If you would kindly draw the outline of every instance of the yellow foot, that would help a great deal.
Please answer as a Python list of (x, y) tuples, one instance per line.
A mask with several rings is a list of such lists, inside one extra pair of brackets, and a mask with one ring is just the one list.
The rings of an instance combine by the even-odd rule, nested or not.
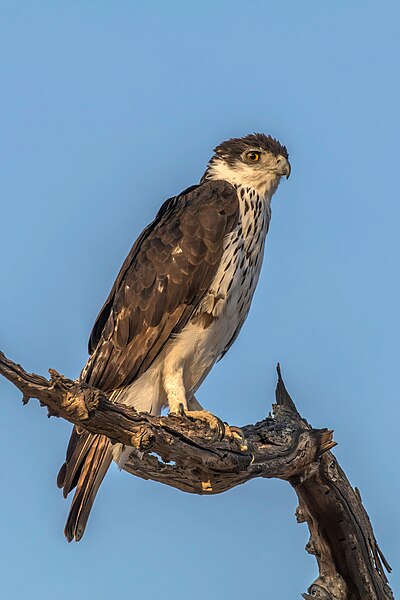
[(230, 426), (225, 422), (225, 435), (233, 441), (237, 442), (240, 446), (240, 451), (245, 451), (248, 449), (246, 440), (242, 430), (239, 428), (234, 426)]
[(213, 432), (217, 432), (219, 437), (222, 438), (225, 434), (226, 427), (222, 421), (217, 417), (211, 413), (205, 410), (186, 410), (182, 413), (191, 420), (199, 420), (206, 423)]
[(182, 410), (181, 414), (186, 416), (190, 419), (203, 421), (209, 426), (212, 431), (217, 433), (220, 440), (224, 437), (228, 438), (232, 442), (234, 442), (240, 446), (240, 450), (245, 451), (247, 450), (247, 446), (245, 438), (240, 428), (229, 425), (211, 413), (205, 410)]

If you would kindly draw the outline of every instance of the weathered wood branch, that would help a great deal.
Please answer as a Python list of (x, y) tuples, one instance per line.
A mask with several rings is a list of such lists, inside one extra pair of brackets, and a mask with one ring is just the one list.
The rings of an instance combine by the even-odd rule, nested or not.
[(124, 469), (136, 476), (161, 482), (187, 492), (199, 494), (214, 494), (223, 492), (256, 477), (285, 479), (292, 485), (298, 496), (297, 520), (308, 524), (311, 536), (306, 549), (317, 558), (320, 575), (303, 597), (307, 599), (316, 598), (327, 600), (384, 600), (393, 598), (383, 567), (391, 571), (376, 542), (371, 525), (357, 489), (353, 489), (330, 450), (335, 444), (332, 439), (332, 431), (325, 429), (313, 429), (300, 415), (286, 390), (278, 366), (278, 380), (273, 415), (254, 425), (248, 425), (239, 429), (230, 426), (216, 418), (211, 423), (183, 414), (179, 416), (155, 417), (109, 401), (100, 390), (68, 379), (50, 369), (51, 380), (27, 372), (0, 353), (0, 373), (20, 389), (25, 404), (31, 398), (38, 398), (42, 406), (47, 406), (49, 416), (61, 417), (93, 433), (105, 434), (111, 441), (134, 447)]

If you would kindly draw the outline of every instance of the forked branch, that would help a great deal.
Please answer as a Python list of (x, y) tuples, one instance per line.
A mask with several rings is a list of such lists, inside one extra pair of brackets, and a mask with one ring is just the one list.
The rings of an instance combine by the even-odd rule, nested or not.
[(211, 423), (186, 415), (162, 417), (140, 413), (123, 405), (110, 402), (104, 393), (99, 390), (66, 378), (50, 369), (51, 380), (27, 372), (0, 353), (0, 373), (20, 389), (25, 404), (31, 398), (37, 398), (43, 406), (47, 406), (49, 416), (61, 417), (91, 432), (106, 435), (111, 441), (135, 448), (125, 466), (125, 470), (144, 479), (151, 479), (191, 493), (202, 494), (214, 494), (223, 492), (256, 477), (285, 479), (293, 486), (299, 499), (297, 520), (308, 524), (311, 536), (306, 549), (317, 558), (320, 574), (303, 597), (331, 600), (384, 600), (393, 598), (383, 567), (391, 571), (376, 542), (371, 525), (357, 489), (353, 489), (330, 450), (335, 444), (332, 439), (332, 431), (325, 429), (313, 429), (299, 414), (285, 388), (278, 365), (278, 380), (273, 415), (254, 425), (248, 425), (240, 429), (231, 427), (217, 418)]

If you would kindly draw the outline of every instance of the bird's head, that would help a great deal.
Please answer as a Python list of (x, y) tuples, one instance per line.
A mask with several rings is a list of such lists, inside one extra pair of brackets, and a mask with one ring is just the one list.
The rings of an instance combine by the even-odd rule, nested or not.
[(234, 138), (223, 142), (214, 149), (215, 153), (211, 159), (202, 180), (221, 179), (235, 185), (241, 185), (254, 188), (262, 196), (272, 196), (280, 182), (282, 176), (289, 177), (291, 168), (286, 147), (282, 145), (273, 137), (258, 133), (254, 133), (241, 138)]

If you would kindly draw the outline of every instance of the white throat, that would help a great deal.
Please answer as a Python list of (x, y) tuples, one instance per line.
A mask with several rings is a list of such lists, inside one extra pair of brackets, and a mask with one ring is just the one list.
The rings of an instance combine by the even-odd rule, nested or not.
[(236, 164), (233, 168), (224, 161), (218, 160), (213, 160), (210, 164), (206, 172), (205, 177), (208, 181), (209, 179), (220, 180), (224, 180), (233, 185), (238, 186), (253, 188), (260, 197), (270, 200), (272, 196), (275, 192), (280, 182), (280, 177), (273, 173), (262, 171), (258, 174), (252, 168), (251, 170), (245, 165)]

